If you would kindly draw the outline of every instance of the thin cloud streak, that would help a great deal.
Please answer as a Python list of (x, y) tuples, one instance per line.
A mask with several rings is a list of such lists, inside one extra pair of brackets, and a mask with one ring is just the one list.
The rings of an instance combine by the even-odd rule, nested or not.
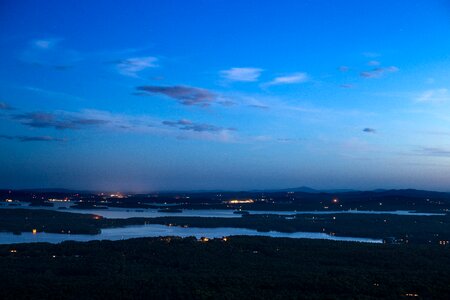
[(70, 94), (62, 92), (54, 91), (35, 87), (31, 86), (23, 86), (18, 88), (33, 92), (34, 93), (39, 94), (52, 99), (61, 100), (67, 99), (68, 100), (81, 101), (85, 100), (83, 98)]
[(49, 39), (35, 39), (30, 41), (28, 46), (21, 52), (20, 59), (24, 62), (38, 66), (49, 67), (58, 70), (64, 70), (70, 67), (76, 63), (82, 60), (82, 55), (77, 51), (64, 47), (62, 44), (63, 39), (57, 38), (53, 38)]
[(216, 94), (209, 91), (205, 89), (195, 87), (185, 86), (140, 86), (136, 88), (137, 90), (152, 94), (161, 94), (176, 100), (181, 104), (189, 106), (197, 106), (206, 107), (210, 105), (218, 99)]
[(56, 46), (61, 40), (62, 39), (36, 39), (31, 42), (32, 46), (39, 49), (44, 50), (48, 50)]
[(18, 136), (4, 135), (0, 135), (0, 138), (10, 140), (17, 140), (21, 142), (66, 142), (67, 140), (63, 138), (59, 138), (48, 136)]
[(370, 66), (379, 66), (380, 64), (380, 62), (375, 60), (372, 60), (368, 62), (367, 65)]
[(39, 112), (33, 112), (29, 113), (18, 114), (12, 117), (17, 120), (23, 125), (36, 128), (52, 128), (60, 130), (71, 129), (79, 129), (86, 126), (100, 126), (108, 123), (108, 120), (97, 119), (83, 118), (67, 115), (58, 115), (53, 113)]
[(0, 102), (0, 110), (14, 110), (14, 108), (7, 103), (3, 102)]
[(383, 76), (384, 74), (389, 73), (393, 73), (399, 71), (399, 68), (394, 66), (389, 66), (391, 67), (383, 68), (376, 68), (372, 70), (368, 71), (364, 71), (360, 73), (360, 76), (366, 78), (379, 78)]
[(138, 73), (144, 70), (157, 67), (156, 61), (157, 63), (158, 59), (155, 57), (151, 56), (148, 56), (144, 57), (138, 57), (130, 58), (122, 60), (117, 63), (117, 67), (120, 74), (133, 77), (136, 77)]
[(181, 130), (184, 130), (200, 132), (213, 132), (230, 131), (234, 131), (237, 129), (231, 128), (227, 128), (216, 126), (211, 124), (203, 123), (196, 123), (186, 119), (180, 119), (182, 120), (174, 121), (164, 121), (161, 123), (167, 126), (175, 127)]
[(309, 81), (309, 77), (306, 73), (302, 72), (300, 73), (296, 73), (284, 76), (277, 77), (275, 78), (271, 81), (265, 84), (266, 86), (279, 85), (290, 84), (303, 83)]
[(252, 68), (246, 67), (248, 68), (232, 68), (228, 70), (224, 70), (220, 72), (220, 75), (225, 79), (230, 80), (228, 81), (247, 82), (253, 82), (258, 80), (263, 70), (264, 69), (258, 68)]
[(416, 153), (423, 156), (440, 157), (449, 157), (450, 159), (450, 149), (435, 147), (422, 147), (422, 148), (417, 150)]
[(448, 102), (450, 99), (450, 94), (447, 88), (441, 88), (439, 89), (433, 89), (427, 90), (421, 93), (416, 99), (417, 102), (428, 103), (439, 103)]
[[(154, 119), (146, 116), (134, 116), (118, 114), (114, 114), (106, 111), (88, 110), (78, 112), (69, 112), (65, 111), (49, 112), (31, 112), (15, 115), (10, 118), (26, 126), (39, 129), (44, 129), (49, 128), (59, 130), (107, 130), (115, 132), (141, 134), (182, 139), (188, 139), (214, 141), (221, 142), (240, 142), (251, 139), (251, 137), (244, 138), (238, 137), (236, 128), (230, 127), (222, 127), (207, 123), (202, 123), (184, 119), (176, 121)], [(3, 135), (3, 139), (26, 141), (58, 141), (56, 138), (19, 136), (11, 136)]]

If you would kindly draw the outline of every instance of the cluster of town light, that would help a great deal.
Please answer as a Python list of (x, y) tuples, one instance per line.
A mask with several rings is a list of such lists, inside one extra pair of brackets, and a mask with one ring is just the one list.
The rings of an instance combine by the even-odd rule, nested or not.
[(254, 200), (252, 199), (243, 199), (241, 200), (237, 199), (233, 199), (226, 202), (229, 204), (249, 204), (254, 203)]

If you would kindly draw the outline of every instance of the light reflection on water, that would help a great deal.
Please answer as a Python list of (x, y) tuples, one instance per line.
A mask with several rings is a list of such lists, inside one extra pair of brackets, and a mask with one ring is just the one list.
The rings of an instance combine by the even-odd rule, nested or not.
[[(321, 239), (376, 243), (381, 243), (383, 240), (377, 239), (331, 236), (321, 232), (305, 232), (285, 233), (272, 231), (270, 232), (259, 232), (255, 230), (240, 228), (196, 228), (192, 227), (186, 228), (174, 226), (170, 227), (156, 224), (149, 224), (117, 228), (103, 229), (100, 235), (87, 235), (40, 233), (34, 235), (28, 232), (17, 235), (5, 232), (0, 232), (0, 244), (22, 243), (35, 242), (44, 242), (57, 243), (68, 240), (82, 241), (99, 240), (117, 240), (141, 237), (175, 236), (186, 237), (190, 236), (214, 238), (233, 235), (245, 235), (296, 238)], [(179, 213), (174, 213), (160, 212), (156, 209), (134, 209), (120, 208), (98, 209), (74, 209), (69, 207), (74, 203), (55, 203), (55, 207), (31, 207), (26, 203), (19, 203), (15, 202), (16, 206), (9, 206), (1, 203), (0, 208), (44, 209), (57, 211), (99, 215), (106, 218), (120, 218), (143, 217), (149, 218), (171, 216), (194, 217), (208, 217), (239, 218), (242, 214), (235, 214), (233, 210), (220, 210), (216, 209), (206, 210), (192, 210), (186, 209)], [(418, 213), (410, 211), (303, 211), (255, 211), (249, 210), (249, 214), (275, 214), (289, 216), (293, 216), (296, 214), (312, 214), (316, 215), (339, 214), (351, 213), (352, 214), (385, 214), (422, 216), (445, 215), (436, 213)], [(66, 209), (59, 209), (63, 207)]]
[[(117, 218), (119, 219), (137, 217), (146, 217), (148, 218), (174, 216), (193, 217), (212, 217), (233, 218), (237, 218), (241, 217), (241, 214), (235, 214), (233, 210), (221, 209), (207, 209), (203, 210), (185, 209), (178, 213), (158, 212), (158, 209), (135, 209), (119, 208), (97, 209), (79, 209), (69, 208), (74, 203), (55, 203), (55, 207), (32, 207), (28, 206), (28, 203), (17, 203), (20, 205), (11, 207), (0, 204), (0, 208), (16, 208), (39, 209), (55, 210), (63, 212), (67, 212), (99, 215), (106, 218)], [(443, 213), (422, 213), (411, 211), (400, 210), (392, 211), (369, 211), (357, 210), (335, 211), (263, 211), (247, 210), (251, 214), (271, 214), (284, 215), (307, 214), (323, 215), (332, 214), (385, 214), (402, 215), (425, 216), (429, 216), (446, 215)], [(58, 209), (63, 206), (66, 209)]]
[(226, 236), (239, 235), (293, 238), (322, 239), (341, 241), (346, 241), (372, 243), (382, 243), (382, 240), (376, 239), (332, 236), (324, 233), (316, 232), (304, 232), (286, 233), (273, 231), (267, 232), (260, 232), (251, 229), (235, 228), (205, 228), (169, 226), (154, 224), (145, 225), (131, 226), (119, 228), (102, 229), (101, 233), (97, 235), (65, 234), (47, 233), (43, 232), (35, 234), (28, 232), (17, 235), (5, 232), (0, 232), (0, 244), (28, 243), (39, 242), (59, 243), (67, 240), (80, 241), (103, 240), (118, 240), (142, 237), (174, 236), (185, 237), (194, 236), (197, 238), (203, 237), (214, 238), (220, 238)]

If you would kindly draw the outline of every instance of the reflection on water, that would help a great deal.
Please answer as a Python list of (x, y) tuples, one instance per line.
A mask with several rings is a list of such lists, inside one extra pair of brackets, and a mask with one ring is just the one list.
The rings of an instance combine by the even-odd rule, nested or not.
[(226, 236), (238, 235), (261, 236), (293, 238), (322, 239), (341, 241), (347, 241), (371, 243), (382, 243), (382, 240), (378, 239), (330, 236), (324, 233), (314, 232), (305, 232), (285, 233), (273, 231), (267, 232), (259, 232), (255, 230), (239, 228), (199, 228), (191, 227), (187, 228), (174, 226), (168, 226), (153, 224), (148, 225), (130, 226), (128, 227), (103, 229), (101, 233), (97, 235), (65, 234), (45, 233), (43, 232), (35, 234), (27, 232), (20, 235), (15, 235), (11, 233), (0, 232), (0, 244), (26, 243), (39, 242), (59, 243), (63, 241), (71, 240), (76, 241), (105, 240), (118, 240), (142, 237), (174, 236), (185, 237), (193, 236), (197, 237), (220, 238)]
[[(145, 217), (150, 218), (172, 216), (195, 217), (212, 217), (233, 218), (237, 218), (241, 217), (241, 214), (235, 214), (233, 210), (219, 209), (207, 209), (203, 210), (185, 209), (178, 213), (158, 212), (158, 209), (135, 209), (119, 208), (97, 209), (74, 209), (69, 207), (74, 203), (55, 203), (55, 207), (32, 207), (28, 206), (28, 203), (20, 203), (19, 201), (18, 206), (10, 207), (4, 205), (0, 205), (0, 208), (18, 208), (55, 210), (65, 212), (91, 214), (95, 214), (107, 218), (120, 218)], [(420, 213), (412, 211), (397, 210), (395, 211), (369, 211), (357, 210), (335, 211), (263, 211), (247, 210), (251, 214), (271, 214), (284, 215), (307, 214), (325, 215), (328, 214), (345, 214), (349, 213), (354, 214), (384, 214), (403, 215), (426, 216), (446, 215), (443, 213)]]
[[(141, 237), (176, 236), (185, 237), (192, 236), (213, 238), (234, 235), (245, 235), (279, 237), (294, 238), (325, 239), (332, 240), (377, 243), (381, 243), (383, 240), (375, 239), (331, 236), (324, 233), (302, 232), (290, 233), (274, 232), (259, 232), (255, 230), (239, 228), (186, 228), (174, 226), (170, 227), (162, 225), (152, 224), (148, 225), (142, 225), (119, 228), (103, 229), (100, 235), (75, 235), (43, 233), (34, 234), (27, 232), (20, 235), (15, 235), (11, 233), (0, 232), (0, 244), (36, 242), (43, 242), (58, 243), (67, 240), (83, 241), (96, 240), (117, 240)], [(15, 206), (0, 205), (0, 208), (10, 208), (43, 209), (75, 213), (94, 214), (102, 216), (106, 218), (120, 218), (143, 217), (149, 218), (171, 216), (196, 217), (207, 217), (240, 218), (242, 214), (235, 214), (233, 210), (192, 210), (186, 209), (179, 213), (174, 213), (160, 212), (156, 209), (134, 209), (120, 208), (98, 209), (74, 209), (69, 207), (74, 203), (55, 203), (55, 207), (31, 207), (26, 203), (15, 202)], [(436, 213), (417, 213), (410, 211), (358, 211), (354, 210), (350, 211), (257, 211), (249, 210), (249, 214), (273, 214), (284, 215), (292, 217), (297, 214), (313, 214), (317, 215), (350, 213), (353, 214), (385, 214), (422, 216), (445, 215)]]

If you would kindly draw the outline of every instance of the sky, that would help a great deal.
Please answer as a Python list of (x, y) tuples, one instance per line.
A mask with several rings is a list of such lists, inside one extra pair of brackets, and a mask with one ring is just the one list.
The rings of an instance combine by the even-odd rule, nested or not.
[(412, 188), (450, 191), (450, 0), (352, 1), (252, 1), (224, 0), (96, 1), (2, 0), (0, 4), (0, 188), (60, 188), (140, 192), (147, 191), (216, 189), (233, 190), (268, 189), (307, 186), (320, 189), (343, 188), (361, 189), (390, 188)]

